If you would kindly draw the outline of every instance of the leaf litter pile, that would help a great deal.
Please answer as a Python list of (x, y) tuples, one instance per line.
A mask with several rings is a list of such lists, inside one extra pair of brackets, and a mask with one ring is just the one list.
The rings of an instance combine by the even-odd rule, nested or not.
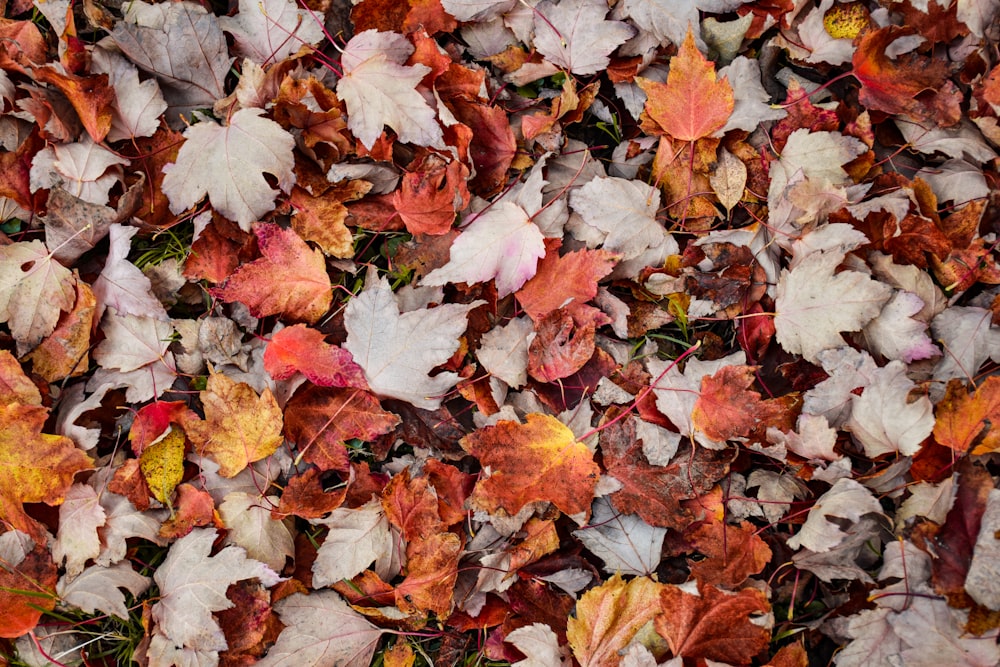
[(996, 487), (1000, 410), (1000, 221), (995, 193), (1000, 135), (999, 5), (994, 1), (636, 0), (364, 0), (359, 3), (240, 0), (238, 6), (7, 0), (0, 44), (2, 242), (0, 256), (0, 660), (13, 665), (466, 665), (977, 665), (1000, 664), (1000, 491)]

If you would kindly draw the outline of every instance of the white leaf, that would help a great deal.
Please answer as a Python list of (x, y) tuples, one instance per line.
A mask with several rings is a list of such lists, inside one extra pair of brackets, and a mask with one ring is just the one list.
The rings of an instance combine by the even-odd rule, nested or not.
[(166, 543), (164, 539), (159, 537), (159, 530), (169, 513), (167, 509), (140, 511), (126, 498), (110, 491), (103, 491), (100, 495), (100, 502), (106, 513), (106, 521), (102, 534), (104, 545), (102, 552), (96, 560), (97, 564), (106, 567), (123, 559), (127, 553), (126, 539), (137, 537), (141, 538), (162, 546)]
[(915, 385), (906, 375), (907, 368), (901, 361), (894, 361), (875, 371), (870, 384), (865, 387), (861, 395), (852, 397), (852, 413), (845, 426), (861, 443), (868, 457), (873, 458), (887, 453), (898, 452), (906, 457), (917, 453), (923, 440), (932, 433), (935, 421), (932, 404), (927, 396), (920, 396), (911, 402), (907, 397)]
[(383, 561), (390, 557), (393, 547), (390, 527), (380, 502), (376, 499), (359, 508), (338, 508), (332, 511), (329, 516), (314, 523), (326, 525), (329, 531), (319, 550), (312, 568), (314, 587), (321, 588), (355, 576), (366, 570), (374, 561)]
[(105, 315), (102, 327), (106, 338), (94, 349), (94, 359), (103, 366), (127, 372), (163, 362), (172, 357), (168, 350), (173, 329), (170, 323), (157, 319), (132, 315), (119, 315), (112, 308)]
[(917, 360), (940, 356), (941, 352), (933, 343), (927, 334), (928, 324), (912, 317), (924, 310), (924, 301), (911, 292), (898, 290), (886, 304), (878, 316), (865, 326), (863, 333), (870, 350), (890, 360), (900, 360), (907, 363)]
[(978, 167), (960, 159), (950, 159), (941, 165), (933, 167), (926, 167), (917, 172), (918, 176), (930, 185), (940, 203), (952, 201), (959, 205), (972, 200), (984, 198), (989, 195), (990, 189), (986, 181), (983, 171)]
[(165, 165), (162, 188), (170, 202), (170, 210), (177, 214), (198, 203), (207, 194), (214, 209), (222, 215), (238, 223), (245, 231), (249, 231), (251, 223), (273, 209), (277, 192), (268, 185), (263, 173), (273, 174), (280, 189), (287, 194), (295, 182), (293, 148), (293, 137), (277, 123), (261, 116), (263, 109), (245, 108), (234, 113), (225, 127), (206, 120), (191, 126), (184, 133), (185, 141), (179, 150), (176, 163)]
[(909, 148), (928, 155), (939, 152), (957, 159), (969, 158), (978, 163), (988, 162), (997, 156), (996, 152), (990, 147), (975, 124), (964, 118), (959, 124), (946, 128), (938, 127), (936, 123), (928, 123), (929, 127), (924, 127), (909, 119), (898, 117), (895, 122)]
[(61, 311), (71, 310), (76, 299), (75, 276), (66, 268), (54, 260), (42, 242), (36, 239), (29, 242), (18, 242), (0, 247), (0, 322), (7, 322), (12, 336), (18, 342), (18, 355), (24, 355), (36, 346), (55, 329)]
[(240, 0), (238, 13), (233, 17), (223, 16), (218, 19), (223, 30), (233, 35), (235, 39), (235, 54), (249, 58), (259, 64), (268, 64), (282, 61), (306, 44), (315, 45), (324, 38), (323, 27), (324, 17), (322, 13), (303, 9), (293, 0)]
[(807, 361), (816, 362), (821, 351), (845, 345), (841, 333), (860, 330), (879, 313), (892, 294), (892, 288), (862, 273), (849, 270), (833, 273), (843, 259), (843, 254), (836, 252), (815, 252), (802, 259), (794, 269), (782, 271), (776, 290), (774, 323), (777, 342), (789, 353), (802, 355)]
[(96, 318), (100, 318), (108, 306), (112, 307), (121, 316), (129, 315), (144, 316), (166, 322), (169, 318), (161, 302), (153, 296), (149, 278), (127, 259), (131, 246), (131, 240), (139, 230), (135, 227), (113, 224), (109, 229), (109, 251), (103, 270), (92, 286), (97, 302)]
[(608, 572), (646, 576), (655, 572), (662, 558), (662, 548), (667, 529), (650, 526), (637, 515), (622, 514), (613, 509), (606, 498), (597, 498), (593, 504), (593, 514), (589, 526), (573, 532), (585, 547), (604, 561), (604, 569)]
[(62, 577), (57, 584), (56, 592), (62, 602), (77, 608), (88, 614), (98, 611), (125, 619), (129, 619), (129, 611), (125, 604), (125, 598), (120, 589), (128, 590), (134, 596), (138, 596), (148, 588), (151, 582), (150, 578), (137, 574), (128, 563), (119, 563), (110, 567), (95, 565), (89, 567), (71, 581), (68, 575)]
[(421, 283), (434, 286), (450, 283), (475, 283), (495, 280), (499, 296), (504, 297), (516, 291), (537, 272), (537, 261), (545, 255), (544, 239), (541, 232), (522, 208), (511, 202), (500, 202), (476, 216), (451, 245), (449, 263), (426, 274)]
[(992, 312), (986, 309), (977, 307), (952, 306), (937, 315), (931, 322), (931, 328), (935, 338), (941, 341), (944, 354), (934, 369), (933, 376), (934, 380), (943, 380), (974, 377), (986, 359), (1000, 359), (1000, 329), (992, 326)]
[(803, 412), (813, 415), (822, 415), (833, 428), (841, 428), (850, 415), (853, 392), (857, 388), (866, 386), (870, 381), (877, 366), (869, 353), (844, 346), (834, 350), (826, 350), (818, 354), (818, 361), (829, 377), (807, 391), (803, 397)]
[(460, 22), (482, 22), (490, 18), (499, 16), (513, 9), (517, 5), (517, 0), (440, 0), (444, 10)]
[(396, 49), (378, 50), (379, 42), (396, 47), (400, 35), (372, 30), (368, 30), (354, 36), (344, 47), (342, 59), (345, 74), (337, 83), (336, 94), (346, 103), (348, 115), (348, 128), (369, 150), (381, 134), (385, 125), (396, 131), (399, 141), (425, 146), (442, 146), (443, 135), (434, 110), (415, 88), (431, 68), (421, 64), (407, 66), (402, 64), (413, 48), (402, 54)]
[(459, 347), (459, 338), (467, 327), (466, 314), (483, 302), (479, 301), (468, 304), (447, 304), (431, 309), (420, 309), (401, 314), (395, 297), (385, 277), (370, 279), (364, 291), (348, 303), (344, 317), (347, 338), (342, 347), (351, 353), (355, 362), (364, 370), (366, 379), (374, 392), (382, 396), (401, 399), (421, 408), (433, 410), (440, 406), (441, 399), (458, 381), (457, 373), (445, 372), (429, 377), (430, 371), (450, 358)]
[(812, 507), (805, 522), (798, 533), (787, 540), (788, 546), (793, 549), (805, 548), (816, 553), (822, 553), (835, 548), (847, 537), (848, 533), (844, 532), (839, 523), (826, 518), (845, 519), (851, 523), (856, 523), (866, 514), (883, 512), (881, 506), (869, 489), (852, 479), (841, 478)]
[(540, 623), (534, 623), (518, 628), (505, 636), (504, 641), (511, 643), (527, 658), (511, 664), (511, 667), (559, 667), (567, 657), (567, 652), (564, 647), (560, 647), (557, 636), (550, 626)]
[(848, 176), (842, 165), (864, 153), (868, 149), (860, 140), (834, 132), (821, 131), (815, 133), (801, 127), (789, 136), (778, 160), (771, 163), (769, 174), (771, 178), (768, 195), (768, 203), (771, 208), (777, 208), (787, 185), (795, 174), (801, 170), (806, 179), (818, 181), (822, 184), (841, 185), (849, 181)]
[(666, 240), (669, 244), (667, 255), (678, 252), (676, 243), (656, 217), (661, 202), (659, 190), (640, 181), (611, 177), (600, 177), (592, 180), (571, 193), (570, 205), (586, 224), (604, 233), (603, 249), (619, 253), (627, 260), (637, 257), (646, 250), (658, 246)]
[(72, 144), (59, 144), (42, 149), (33, 157), (30, 172), (30, 186), (33, 191), (40, 189), (50, 189), (58, 185), (69, 194), (92, 204), (105, 205), (109, 202), (108, 192), (119, 180), (120, 174), (111, 169), (117, 165), (129, 165), (128, 161), (93, 141), (87, 134), (80, 141)]
[(713, 136), (721, 136), (730, 130), (739, 129), (753, 132), (764, 121), (783, 119), (787, 113), (784, 109), (772, 107), (769, 96), (761, 82), (760, 61), (742, 56), (736, 57), (729, 65), (720, 69), (717, 75), (719, 79), (727, 78), (733, 89), (734, 108), (724, 127)]
[(605, 20), (608, 10), (606, 0), (564, 0), (557, 5), (548, 0), (544, 0), (535, 7), (534, 28), (534, 47), (550, 62), (579, 75), (594, 74), (607, 68), (610, 61), (609, 54), (635, 34), (635, 29), (623, 22)]
[(225, 543), (239, 546), (246, 550), (248, 556), (262, 562), (273, 570), (280, 571), (285, 567), (286, 557), (294, 556), (294, 544), (292, 535), (284, 521), (271, 519), (271, 507), (277, 506), (279, 499), (275, 496), (262, 497), (242, 492), (234, 492), (227, 495), (217, 510), (228, 531)]
[(93, 73), (106, 73), (109, 77), (109, 84), (115, 89), (115, 100), (112, 106), (113, 111), (112, 124), (106, 140), (111, 142), (153, 135), (159, 126), (160, 117), (168, 108), (156, 79), (151, 78), (140, 81), (137, 67), (119, 53), (101, 48), (95, 48), (92, 53), (92, 62), (91, 69)]
[(512, 388), (519, 388), (527, 382), (527, 371), (529, 338), (535, 326), (527, 316), (513, 319), (505, 325), (498, 326), (483, 335), (480, 346), (475, 356), (490, 374), (502, 380)]
[(370, 623), (362, 616), (350, 608), (335, 591), (318, 591), (307, 596), (297, 593), (278, 602), (274, 608), (285, 627), (266, 656), (255, 664), (259, 667), (368, 667), (383, 631)]
[(65, 494), (65, 498), (59, 509), (59, 526), (55, 543), (52, 548), (53, 558), (57, 564), (65, 560), (66, 572), (65, 577), (70, 580), (82, 572), (87, 561), (99, 555), (101, 547), (98, 529), (104, 525), (106, 520), (105, 510), (99, 502), (96, 490), (87, 484), (74, 483)]
[(950, 608), (945, 599), (928, 590), (918, 590), (918, 596), (912, 596), (912, 602), (903, 612), (890, 614), (888, 620), (896, 634), (907, 647), (899, 653), (898, 664), (908, 667), (937, 667), (944, 665), (951, 667), (994, 667), (1000, 663), (1000, 648), (997, 644), (998, 631), (994, 628), (977, 636), (966, 631), (965, 627), (968, 620), (968, 611)]
[(230, 584), (246, 579), (257, 578), (266, 586), (272, 586), (279, 581), (278, 575), (262, 563), (248, 558), (241, 547), (227, 546), (213, 556), (209, 555), (217, 534), (215, 529), (198, 528), (175, 542), (171, 547), (166, 558), (154, 575), (160, 594), (159, 600), (152, 608), (152, 618), (158, 623), (157, 631), (177, 646), (200, 651), (218, 651), (227, 649), (226, 639), (212, 613), (233, 607), (233, 603), (225, 595)]
[(1000, 610), (1000, 538), (1000, 489), (991, 489), (989, 493), (965, 583), (965, 589), (975, 602), (993, 611)]

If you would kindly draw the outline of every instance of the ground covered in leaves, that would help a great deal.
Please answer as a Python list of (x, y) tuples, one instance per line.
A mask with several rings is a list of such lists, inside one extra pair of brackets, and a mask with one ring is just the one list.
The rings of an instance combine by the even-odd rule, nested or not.
[(679, 667), (683, 665), (995, 665), (1000, 663), (1000, 491), (996, 487), (1000, 410), (1000, 266), (997, 262), (998, 2), (992, 0), (599, 0), (319, 0), (243, 0), (222, 4), (5, 0), (0, 43), (0, 521), (0, 660), (15, 665), (467, 665)]

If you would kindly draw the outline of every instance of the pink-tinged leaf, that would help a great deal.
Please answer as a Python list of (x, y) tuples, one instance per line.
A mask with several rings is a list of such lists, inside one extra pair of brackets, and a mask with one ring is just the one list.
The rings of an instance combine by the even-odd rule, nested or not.
[(535, 7), (534, 20), (534, 46), (549, 62), (579, 75), (595, 74), (607, 68), (610, 61), (609, 54), (635, 34), (636, 30), (624, 22), (605, 20), (609, 6), (602, 0), (581, 0), (571, 3), (553, 4), (550, 0), (546, 0)]
[(425, 276), (422, 283), (426, 285), (443, 285), (449, 283), (477, 283), (495, 279), (499, 296), (503, 297), (518, 290), (536, 273), (538, 260), (545, 256), (544, 236), (521, 207), (505, 200), (476, 216), (451, 246), (449, 262)]
[(223, 30), (233, 35), (236, 45), (235, 52), (239, 55), (250, 59), (259, 64), (270, 64), (282, 61), (305, 45), (319, 43), (324, 37), (322, 14), (301, 8), (292, 0), (268, 0), (260, 2), (253, 0), (240, 0), (238, 13), (234, 16), (223, 16), (218, 20)]
[(295, 232), (270, 223), (257, 225), (255, 230), (263, 257), (236, 270), (222, 287), (210, 290), (212, 295), (229, 302), (239, 301), (245, 304), (256, 317), (280, 314), (288, 319), (313, 323), (324, 315), (332, 302), (332, 287), (322, 252), (310, 248)]
[(298, 593), (282, 600), (275, 605), (275, 611), (285, 627), (265, 657), (256, 663), (258, 667), (317, 667), (335, 665), (342, 667), (368, 667), (384, 631), (368, 622), (365, 618), (351, 608), (336, 592), (327, 590), (305, 595)]
[(340, 347), (326, 343), (323, 333), (302, 324), (298, 324), (281, 330), (274, 334), (264, 352), (264, 367), (275, 380), (286, 380), (293, 376), (296, 371), (301, 372), (314, 384), (319, 386), (367, 388), (363, 370), (354, 362), (350, 353)]

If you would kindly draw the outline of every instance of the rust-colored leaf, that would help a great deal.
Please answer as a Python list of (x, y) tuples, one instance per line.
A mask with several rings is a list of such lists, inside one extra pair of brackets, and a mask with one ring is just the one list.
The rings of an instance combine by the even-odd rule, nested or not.
[(10, 639), (24, 635), (35, 628), (44, 612), (54, 609), (57, 600), (55, 588), (58, 577), (57, 567), (44, 541), (37, 544), (25, 554), (23, 560), (15, 564), (3, 563), (0, 572), (0, 638)]
[(748, 366), (725, 366), (713, 375), (702, 379), (700, 393), (692, 411), (692, 424), (713, 440), (720, 441), (749, 435), (760, 423), (774, 417), (775, 405), (762, 401), (760, 393), (749, 389), (755, 379), (755, 369)]
[[(938, 443), (954, 450), (960, 454), (966, 454), (975, 442), (974, 454), (988, 453), (1000, 447), (1000, 435), (989, 426), (1000, 421), (1000, 377), (987, 377), (971, 395), (961, 380), (953, 379), (948, 384), (945, 395), (935, 408), (935, 424), (933, 434)], [(977, 441), (985, 430), (985, 436), (981, 441)]]
[(367, 388), (363, 370), (355, 363), (350, 353), (340, 347), (326, 343), (324, 334), (301, 323), (281, 330), (274, 334), (264, 352), (264, 367), (275, 380), (286, 380), (292, 377), (296, 371), (302, 372), (312, 383), (319, 386)]
[(711, 660), (732, 664), (749, 664), (754, 657), (768, 646), (771, 636), (770, 630), (762, 625), (751, 622), (751, 618), (769, 613), (770, 607), (765, 594), (759, 590), (750, 588), (734, 593), (727, 593), (711, 585), (699, 585), (699, 595), (693, 595), (674, 585), (664, 586), (660, 596), (660, 605), (670, 612), (659, 615), (654, 621), (657, 632), (665, 638), (674, 655), (686, 658)]
[(869, 109), (910, 116), (920, 119), (932, 118), (943, 127), (957, 123), (961, 117), (960, 106), (962, 95), (948, 78), (948, 66), (945, 60), (923, 56), (912, 52), (893, 59), (886, 55), (887, 47), (901, 37), (913, 34), (912, 28), (891, 25), (880, 29), (870, 31), (862, 36), (853, 55), (853, 74), (862, 84), (859, 96), (860, 103)]
[(471, 501), (475, 508), (492, 513), (501, 509), (512, 516), (528, 503), (538, 501), (550, 502), (567, 514), (588, 513), (600, 470), (588, 448), (576, 439), (572, 431), (553, 417), (537, 413), (527, 414), (527, 424), (501, 420), (496, 425), (483, 428), (460, 440), (462, 447), (490, 469), (491, 474), (477, 482)]

